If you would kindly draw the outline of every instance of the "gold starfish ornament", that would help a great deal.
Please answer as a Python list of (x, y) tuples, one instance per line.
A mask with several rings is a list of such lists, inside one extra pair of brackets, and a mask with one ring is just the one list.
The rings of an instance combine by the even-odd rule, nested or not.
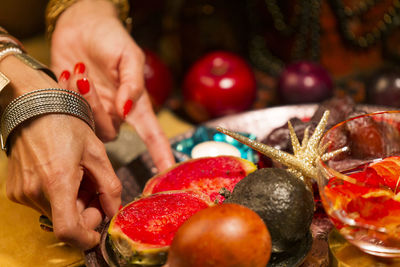
[(320, 157), (324, 160), (330, 159), (338, 154), (348, 150), (347, 146), (329, 153), (324, 153), (329, 144), (327, 144), (321, 148), (320, 145), (320, 141), (324, 133), (329, 115), (329, 111), (327, 109), (324, 113), (320, 121), (314, 131), (311, 137), (309, 137), (309, 127), (305, 128), (304, 137), (300, 145), (300, 143), (291, 123), (288, 120), (288, 126), (294, 154), (293, 155), (286, 152), (267, 145), (248, 138), (240, 134), (218, 126), (216, 129), (221, 132), (252, 148), (257, 151), (279, 162), (287, 167), (289, 171), (305, 182), (309, 187), (311, 184), (311, 180), (316, 179), (317, 175), (316, 160)]

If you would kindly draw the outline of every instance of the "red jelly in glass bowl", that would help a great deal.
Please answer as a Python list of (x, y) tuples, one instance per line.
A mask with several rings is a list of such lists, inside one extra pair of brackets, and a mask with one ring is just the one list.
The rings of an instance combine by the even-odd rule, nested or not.
[[(320, 150), (326, 154), (317, 160), (318, 176), (318, 186), (323, 205), (325, 210), (340, 233), (351, 243), (367, 253), (382, 257), (400, 257), (400, 134), (398, 126), (400, 121), (400, 111), (384, 111), (357, 116), (340, 123), (328, 130), (320, 141)], [(329, 153), (345, 147), (346, 151), (338, 154), (332, 158), (328, 157)]]

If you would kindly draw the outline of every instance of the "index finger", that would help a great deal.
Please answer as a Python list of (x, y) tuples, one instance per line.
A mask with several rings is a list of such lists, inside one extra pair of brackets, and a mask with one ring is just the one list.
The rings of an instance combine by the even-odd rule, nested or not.
[(121, 58), (119, 66), (119, 73), (120, 85), (116, 97), (116, 102), (117, 112), (121, 118), (125, 118), (130, 109), (131, 103), (135, 103), (142, 95), (145, 90), (144, 69), (145, 58), (144, 54), (140, 48), (132, 45), (133, 46), (125, 51)]
[(90, 143), (88, 143), (88, 152), (83, 154), (83, 162), (90, 175), (89, 176), (93, 183), (98, 193), (101, 206), (105, 213), (110, 218), (112, 218), (118, 210), (121, 203), (121, 196), (122, 186), (120, 180), (116, 175), (108, 158), (104, 145), (97, 139), (92, 139)]
[(162, 129), (153, 110), (148, 94), (145, 91), (135, 104), (131, 113), (127, 117), (125, 121), (134, 127), (145, 144), (155, 164), (159, 171), (165, 170), (175, 163), (175, 160), (173, 156), (169, 141)]

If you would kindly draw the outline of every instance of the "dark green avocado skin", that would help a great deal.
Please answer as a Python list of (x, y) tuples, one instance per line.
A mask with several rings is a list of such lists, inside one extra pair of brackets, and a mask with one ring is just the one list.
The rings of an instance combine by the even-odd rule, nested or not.
[(255, 171), (240, 181), (235, 187), (231, 195), (224, 203), (235, 203), (243, 205), (255, 211), (264, 221), (271, 235), (272, 243), (272, 252), (275, 253), (286, 251), (291, 248), (296, 241), (305, 238), (310, 229), (314, 211), (314, 201), (312, 193), (308, 190), (303, 182), (287, 171), (283, 169), (273, 168), (263, 168)]

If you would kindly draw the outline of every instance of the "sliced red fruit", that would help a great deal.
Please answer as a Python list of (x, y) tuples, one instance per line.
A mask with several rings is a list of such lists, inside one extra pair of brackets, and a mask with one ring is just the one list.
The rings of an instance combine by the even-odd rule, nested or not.
[(351, 174), (350, 176), (366, 185), (360, 185), (351, 183), (335, 178), (331, 179), (325, 189), (325, 196), (331, 200), (336, 210), (341, 210), (350, 215), (352, 219), (359, 223), (370, 225), (377, 227), (385, 227), (388, 232), (392, 232), (398, 235), (398, 229), (400, 214), (400, 204), (398, 191), (400, 187), (398, 183), (400, 171), (400, 156), (392, 156), (384, 159), (378, 162), (372, 163), (363, 171)]
[(186, 190), (188, 191), (172, 191), (160, 193), (141, 198), (130, 203), (121, 209), (113, 218), (108, 229), (108, 233), (111, 246), (119, 261), (122, 265), (127, 264), (138, 264), (146, 266), (165, 264), (168, 249), (177, 230), (185, 221), (197, 212), (210, 206), (213, 204), (206, 195), (197, 192)]
[(209, 196), (212, 201), (216, 201), (222, 203), (225, 198), (219, 194), (221, 189), (225, 188), (231, 192), (236, 184), (250, 173), (257, 169), (256, 165), (249, 161), (244, 159), (232, 156), (219, 156), (215, 157), (207, 157), (189, 160), (178, 164), (167, 170), (151, 178), (146, 184), (142, 194), (145, 196), (160, 192), (172, 190), (177, 190), (192, 189), (204, 193)]
[(369, 167), (375, 170), (379, 176), (381, 176), (386, 186), (389, 186), (394, 192), (400, 186), (399, 182), (400, 174), (400, 157), (396, 156), (392, 156), (394, 157), (389, 157), (384, 159), (384, 160), (378, 162), (370, 165)]

